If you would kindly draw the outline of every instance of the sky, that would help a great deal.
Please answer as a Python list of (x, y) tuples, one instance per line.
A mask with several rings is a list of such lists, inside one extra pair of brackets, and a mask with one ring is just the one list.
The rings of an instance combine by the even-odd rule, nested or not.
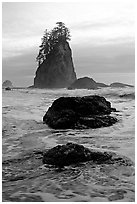
[(12, 81), (14, 86), (27, 86), (32, 85), (37, 67), (36, 57), (38, 53), (42, 37), (45, 29), (49, 30), (56, 26), (56, 22), (61, 21), (70, 29), (71, 37), (70, 46), (71, 46), (74, 65), (77, 77), (87, 76), (91, 77), (100, 75), (103, 73), (110, 74), (117, 73), (121, 76), (127, 73), (133, 74), (135, 70), (135, 43), (134, 34), (135, 30), (134, 19), (135, 0), (90, 0), (90, 2), (85, 1), (81, 2), (38, 2), (3, 2), (2, 5), (2, 81), (7, 79)]

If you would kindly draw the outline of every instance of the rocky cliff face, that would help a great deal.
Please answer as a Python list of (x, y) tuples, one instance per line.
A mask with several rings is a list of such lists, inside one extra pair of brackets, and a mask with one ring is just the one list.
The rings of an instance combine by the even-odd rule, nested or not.
[(72, 53), (68, 42), (63, 42), (65, 43), (58, 43), (53, 51), (48, 55), (46, 60), (39, 66), (36, 72), (36, 75), (34, 79), (34, 87), (39, 88), (63, 88), (67, 87), (71, 84), (76, 80), (76, 72), (75, 74), (72, 58)]

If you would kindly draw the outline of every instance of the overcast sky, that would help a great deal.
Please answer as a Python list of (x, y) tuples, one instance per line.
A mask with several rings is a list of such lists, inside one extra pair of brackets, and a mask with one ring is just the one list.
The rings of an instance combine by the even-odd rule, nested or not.
[(72, 49), (73, 59), (76, 72), (78, 77), (85, 76), (91, 76), (97, 73), (121, 73), (134, 72), (134, 29), (134, 0), (91, 0), (90, 3), (85, 1), (85, 3), (77, 2), (73, 3), (69, 2), (53, 2), (49, 3), (47, 2), (37, 3), (21, 2), (23, 3), (15, 2), (2, 3), (2, 38), (3, 44), (2, 48), (3, 68), (3, 81), (7, 79), (11, 80), (15, 86), (25, 86), (32, 85), (37, 65), (35, 59), (38, 53), (39, 47), (43, 33), (46, 28), (50, 30), (54, 27), (56, 22), (61, 21), (70, 29), (71, 37), (70, 45)]

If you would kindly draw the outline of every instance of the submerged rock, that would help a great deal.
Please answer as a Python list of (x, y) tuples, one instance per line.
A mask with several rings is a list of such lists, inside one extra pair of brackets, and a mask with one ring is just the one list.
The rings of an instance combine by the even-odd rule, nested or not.
[(117, 120), (117, 119), (109, 115), (112, 111), (116, 111), (116, 109), (112, 108), (110, 102), (108, 101), (103, 97), (95, 95), (91, 95), (93, 96), (75, 97), (61, 97), (53, 102), (52, 106), (50, 107), (46, 113), (43, 118), (43, 121), (47, 124), (52, 128), (57, 129), (74, 129), (93, 128), (106, 127), (111, 125), (118, 121)]
[(84, 78), (80, 78), (78, 79), (68, 87), (69, 90), (76, 89), (97, 89), (97, 84), (92, 78), (86, 77), (82, 77)]
[(111, 84), (110, 83), (110, 87), (120, 88), (127, 87), (133, 87), (135, 86), (126, 84), (122, 83), (116, 82)]
[(37, 88), (63, 88), (67, 87), (71, 84), (76, 80), (76, 74), (74, 70), (74, 67), (72, 58), (72, 54), (71, 49), (68, 42), (66, 40), (65, 42), (61, 42), (56, 44), (53, 51), (48, 55), (46, 60), (44, 60), (42, 64), (38, 67), (34, 81), (34, 87)]
[(72, 143), (68, 143), (65, 145), (59, 145), (47, 151), (43, 156), (43, 163), (45, 164), (49, 164), (54, 165), (60, 167), (69, 166), (67, 165), (75, 164), (80, 162), (84, 162), (92, 160), (93, 161), (98, 163), (102, 163), (106, 161), (107, 160), (111, 159), (112, 155), (110, 155), (105, 152), (104, 153), (100, 152), (91, 151), (87, 148), (86, 148), (82, 145), (80, 145)]
[(97, 164), (101, 164), (105, 163), (110, 164), (114, 164), (118, 163), (120, 165), (130, 166), (133, 165), (133, 162), (124, 156), (122, 157), (114, 153), (110, 152), (102, 152), (95, 150), (91, 150), (87, 148), (82, 145), (77, 144), (73, 143), (68, 143), (65, 145), (58, 145), (55, 147), (50, 149), (46, 152), (43, 155), (43, 163), (46, 164), (54, 165), (61, 168), (61, 167), (68, 166), (72, 164), (76, 164), (82, 162), (91, 161)]

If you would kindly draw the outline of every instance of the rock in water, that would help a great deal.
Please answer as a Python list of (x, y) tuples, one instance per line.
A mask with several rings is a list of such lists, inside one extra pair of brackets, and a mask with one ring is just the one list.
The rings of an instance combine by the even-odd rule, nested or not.
[(72, 55), (71, 49), (68, 42), (66, 41), (64, 42), (57, 43), (53, 51), (48, 55), (46, 60), (43, 61), (43, 62), (38, 68), (36, 72), (36, 75), (34, 79), (34, 87), (37, 88), (63, 88), (67, 87), (71, 84), (76, 80), (76, 73), (75, 73), (73, 64)]
[(72, 89), (97, 89), (97, 84), (92, 78), (86, 77), (82, 77), (84, 78), (80, 78), (78, 79), (67, 88), (71, 90)]
[(57, 129), (75, 129), (94, 128), (105, 127), (109, 126), (113, 124), (117, 121), (117, 119), (108, 115), (113, 111), (117, 111), (113, 108), (111, 108), (111, 104), (103, 97), (102, 97), (95, 95), (91, 95), (93, 96), (75, 97), (61, 97), (53, 102), (52, 106), (50, 107), (46, 113), (43, 118), (43, 121), (47, 124), (52, 128)]
[(47, 151), (43, 156), (43, 163), (45, 164), (49, 164), (54, 165), (58, 167), (62, 167), (81, 162), (84, 162), (92, 160), (94, 162), (98, 163), (102, 163), (111, 159), (112, 155), (105, 152), (102, 152), (92, 151), (82, 145), (72, 143), (68, 143), (65, 145), (59, 145)]
[(5, 89), (6, 91), (10, 91), (12, 89), (10, 87), (6, 87)]
[(2, 88), (11, 88), (9, 89), (13, 88), (12, 82), (9, 80), (5, 80), (2, 85)]
[(89, 149), (81, 145), (68, 142), (70, 143), (68, 143), (64, 145), (58, 145), (53, 148), (50, 149), (44, 153), (43, 154), (43, 163), (46, 164), (54, 165), (55, 166), (61, 168), (65, 166), (68, 166), (72, 164), (76, 164), (82, 162), (91, 161), (95, 163), (96, 164), (105, 164), (103, 163), (110, 164), (116, 164), (124, 166), (134, 166), (134, 164), (131, 160), (124, 156), (115, 154), (117, 153), (111, 152), (104, 152), (93, 149)]
[(83, 77), (81, 78), (80, 78), (73, 82), (68, 88), (69, 90), (76, 89), (96, 89), (104, 87), (109, 87), (109, 86), (103, 83), (96, 82), (96, 81), (91, 78), (87, 77)]
[(129, 87), (133, 87), (135, 86), (126, 84), (122, 83), (116, 82), (111, 84), (110, 83), (110, 87), (118, 88)]

